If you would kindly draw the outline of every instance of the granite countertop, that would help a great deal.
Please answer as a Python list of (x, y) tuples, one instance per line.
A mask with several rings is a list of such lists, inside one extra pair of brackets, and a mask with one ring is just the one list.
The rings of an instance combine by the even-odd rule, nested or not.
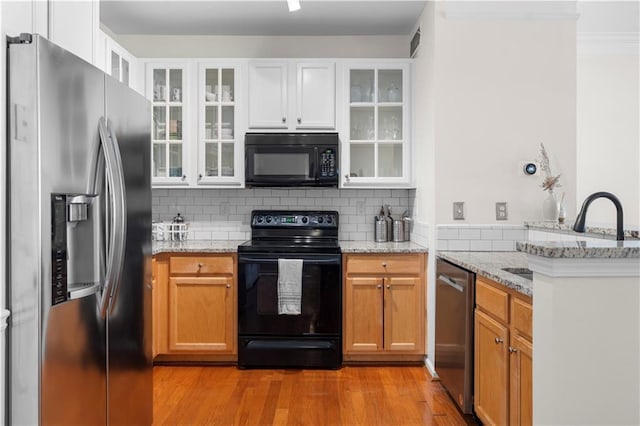
[(640, 258), (640, 241), (636, 240), (614, 241), (606, 239), (594, 241), (526, 241), (516, 243), (516, 249), (527, 254), (539, 256), (547, 258), (592, 258), (596, 259), (615, 258)]
[(152, 254), (155, 255), (161, 253), (236, 253), (238, 245), (242, 244), (245, 241), (233, 240), (189, 240), (185, 241), (152, 241)]
[(428, 252), (428, 248), (412, 242), (391, 242), (377, 243), (373, 241), (340, 241), (340, 246), (343, 253), (424, 253)]
[[(580, 236), (595, 236), (601, 238), (615, 239), (616, 233), (616, 228), (611, 228), (586, 226), (586, 233), (578, 233), (572, 230), (573, 223), (566, 223), (562, 224), (555, 222), (525, 222), (525, 224), (529, 229), (546, 230)], [(624, 235), (625, 239), (629, 239), (636, 240), (640, 239), (640, 231), (626, 229), (628, 230), (624, 230)]]
[(518, 292), (528, 296), (533, 296), (533, 281), (521, 277), (502, 270), (502, 268), (528, 268), (527, 254), (518, 252), (482, 252), (460, 251), (439, 251), (437, 256), (464, 268), (502, 284)]
[[(237, 247), (245, 241), (238, 240), (189, 240), (185, 241), (153, 241), (152, 246), (152, 254), (167, 253), (233, 253), (237, 251)], [(427, 248), (412, 242), (395, 242), (377, 243), (370, 241), (340, 241), (340, 246), (343, 253), (417, 253), (428, 252)]]

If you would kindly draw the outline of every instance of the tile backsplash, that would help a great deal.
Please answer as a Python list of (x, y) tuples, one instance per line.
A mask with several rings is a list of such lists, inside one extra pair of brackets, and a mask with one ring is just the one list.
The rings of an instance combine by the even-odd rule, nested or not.
[(337, 210), (340, 215), (340, 240), (374, 240), (374, 216), (378, 214), (381, 204), (391, 205), (392, 216), (400, 215), (406, 210), (412, 211), (416, 190), (400, 189), (269, 189), (255, 188), (253, 189), (152, 189), (152, 215), (154, 221), (169, 221), (179, 212), (189, 224), (189, 239), (214, 239), (223, 240), (246, 239), (250, 237), (249, 219), (251, 211), (257, 209), (276, 210), (274, 209)]
[(522, 225), (437, 225), (436, 234), (437, 244), (437, 250), (460, 251), (515, 251), (515, 242), (527, 240), (527, 228)]

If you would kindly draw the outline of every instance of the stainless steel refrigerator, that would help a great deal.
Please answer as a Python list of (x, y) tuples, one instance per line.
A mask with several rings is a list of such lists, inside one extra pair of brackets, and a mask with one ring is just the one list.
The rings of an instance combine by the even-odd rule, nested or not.
[(7, 171), (8, 215), (7, 234), (8, 304), (12, 314), (9, 324), (7, 410), (9, 424), (22, 425), (150, 425), (152, 421), (151, 288), (150, 104), (145, 98), (81, 59), (37, 35), (23, 35), (8, 42), (8, 163)]

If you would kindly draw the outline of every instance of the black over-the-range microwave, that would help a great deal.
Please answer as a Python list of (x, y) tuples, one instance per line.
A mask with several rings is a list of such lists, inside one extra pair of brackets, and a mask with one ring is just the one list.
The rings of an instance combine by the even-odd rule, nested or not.
[(339, 141), (337, 133), (245, 133), (245, 183), (247, 187), (290, 187), (294, 186), (317, 187), (338, 187), (339, 166), (338, 159)]

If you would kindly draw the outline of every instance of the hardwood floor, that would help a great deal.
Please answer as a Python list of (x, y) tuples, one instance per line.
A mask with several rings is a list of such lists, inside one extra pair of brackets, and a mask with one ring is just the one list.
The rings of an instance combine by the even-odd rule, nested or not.
[(154, 425), (315, 425), (464, 425), (473, 423), (461, 416), (439, 382), (433, 381), (423, 366), (348, 366), (336, 371), (318, 370), (240, 370), (233, 366), (154, 366)]

